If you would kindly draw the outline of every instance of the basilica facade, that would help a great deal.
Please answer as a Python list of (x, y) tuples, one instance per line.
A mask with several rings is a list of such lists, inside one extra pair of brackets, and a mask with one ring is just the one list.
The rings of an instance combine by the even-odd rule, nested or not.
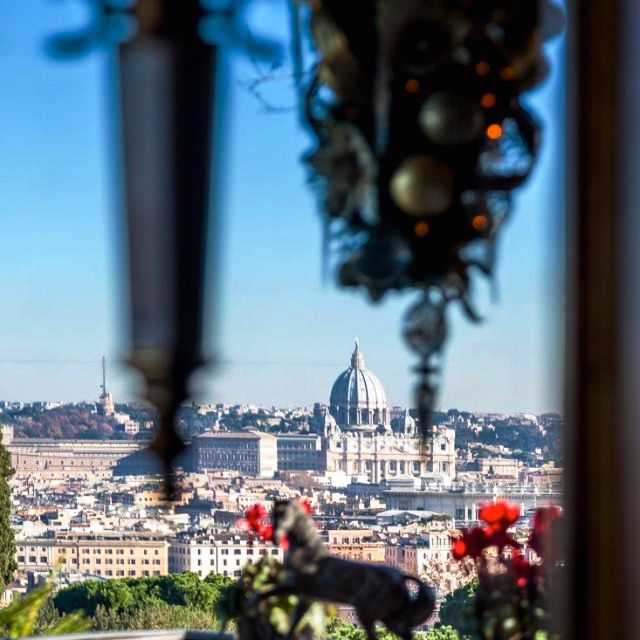
[(423, 443), (417, 434), (415, 419), (407, 412), (392, 412), (389, 407), (384, 389), (380, 381), (365, 365), (364, 356), (356, 340), (349, 367), (338, 376), (331, 390), (329, 405), (315, 405), (315, 422), (317, 434), (321, 435), (327, 472), (341, 472), (347, 475), (366, 477), (369, 482), (378, 483), (386, 479), (402, 476), (424, 477), (431, 475), (447, 484), (455, 479), (455, 431), (447, 427), (436, 427), (433, 437)]

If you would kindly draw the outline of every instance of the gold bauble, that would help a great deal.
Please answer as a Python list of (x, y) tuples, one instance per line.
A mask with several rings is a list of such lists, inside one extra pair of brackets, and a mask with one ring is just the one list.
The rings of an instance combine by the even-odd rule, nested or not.
[(427, 137), (437, 144), (444, 146), (466, 144), (480, 135), (483, 128), (484, 120), (482, 110), (477, 101), (468, 97), (444, 92), (437, 92), (428, 98), (422, 106), (419, 115), (419, 123), (422, 130)]
[(405, 159), (396, 170), (390, 181), (390, 195), (397, 206), (408, 214), (414, 216), (436, 215), (441, 213), (449, 207), (452, 201), (453, 189), (453, 173), (447, 165), (425, 154), (415, 154)]

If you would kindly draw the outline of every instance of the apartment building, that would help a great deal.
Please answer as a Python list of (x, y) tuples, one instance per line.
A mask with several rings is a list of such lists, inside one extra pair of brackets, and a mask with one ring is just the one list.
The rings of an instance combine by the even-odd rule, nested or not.
[(434, 563), (445, 563), (451, 559), (451, 540), (449, 531), (443, 530), (422, 533), (418, 536), (411, 536), (401, 537), (391, 542), (384, 547), (384, 562), (389, 566), (396, 568), (409, 575), (420, 576), (425, 574)]
[(346, 560), (377, 563), (384, 563), (385, 559), (385, 546), (383, 542), (375, 538), (371, 529), (365, 528), (357, 529), (343, 529), (327, 530), (326, 534), (328, 542), (328, 547), (332, 555), (339, 557)]
[(18, 574), (25, 575), (30, 571), (44, 572), (59, 568), (110, 578), (135, 577), (166, 575), (168, 571), (168, 541), (155, 536), (141, 533), (131, 533), (110, 532), (97, 534), (59, 533), (49, 537), (16, 540), (16, 559), (18, 566)]
[(196, 536), (192, 536), (188, 534), (181, 535), (169, 541), (169, 573), (175, 573), (185, 571), (191, 571), (197, 573), (200, 577), (204, 577), (210, 573), (233, 577), (239, 577), (245, 564), (249, 561), (258, 562), (262, 557), (269, 555), (283, 561), (283, 550), (257, 540), (252, 540), (245, 534), (213, 533)]

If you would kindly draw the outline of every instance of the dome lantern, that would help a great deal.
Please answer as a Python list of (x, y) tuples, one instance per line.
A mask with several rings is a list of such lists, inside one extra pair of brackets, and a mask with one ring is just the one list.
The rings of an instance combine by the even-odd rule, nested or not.
[(361, 352), (359, 348), (359, 341), (357, 337), (355, 340), (355, 345), (353, 353), (351, 357), (351, 367), (355, 369), (365, 369), (364, 357)]

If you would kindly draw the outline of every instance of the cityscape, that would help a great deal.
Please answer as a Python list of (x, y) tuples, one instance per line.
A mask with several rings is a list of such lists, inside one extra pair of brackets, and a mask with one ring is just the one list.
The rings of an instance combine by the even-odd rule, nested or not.
[[(481, 505), (505, 499), (521, 508), (514, 535), (523, 539), (531, 532), (533, 514), (538, 508), (563, 502), (562, 418), (557, 414), (530, 415), (478, 414), (452, 409), (434, 414), (432, 436), (424, 443), (418, 436), (415, 412), (389, 403), (383, 385), (366, 365), (364, 352), (357, 341), (324, 401), (309, 407), (279, 409), (246, 405), (190, 404), (183, 407), (178, 425), (189, 446), (176, 460), (176, 494), (167, 502), (161, 479), (162, 467), (148, 447), (154, 425), (154, 415), (146, 405), (115, 402), (104, 377), (97, 401), (77, 403), (47, 402), (0, 402), (2, 439), (16, 473), (10, 479), (17, 579), (5, 588), (5, 601), (42, 583), (53, 571), (58, 588), (90, 580), (160, 576), (188, 571), (203, 579), (211, 574), (238, 579), (246, 563), (268, 555), (282, 560), (283, 549), (254, 537), (240, 523), (245, 510), (257, 503), (269, 508), (275, 499), (304, 498), (312, 507), (314, 521), (332, 555), (348, 559), (383, 564), (426, 580), (436, 588), (438, 602), (472, 578), (451, 555), (452, 535), (479, 522)], [(347, 622), (356, 622), (352, 610), (343, 606), (338, 612)]]

